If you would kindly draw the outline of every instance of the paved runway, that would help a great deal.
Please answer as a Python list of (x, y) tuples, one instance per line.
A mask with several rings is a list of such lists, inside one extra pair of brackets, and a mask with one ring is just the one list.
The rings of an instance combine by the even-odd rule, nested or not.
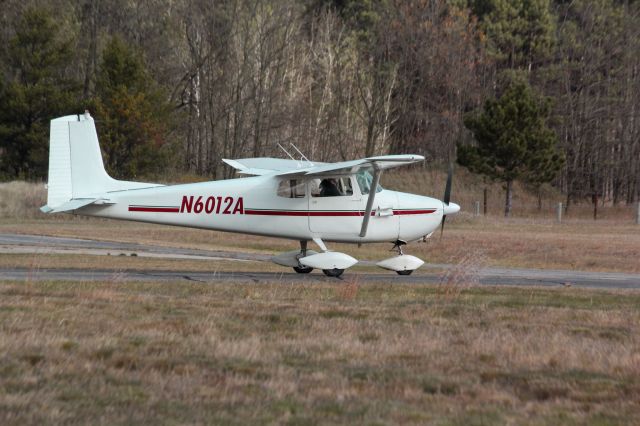
[[(491, 285), (536, 286), (570, 286), (590, 288), (640, 289), (640, 274), (611, 273), (559, 270), (484, 268), (475, 271), (457, 270), (455, 265), (425, 265), (411, 276), (399, 276), (392, 272), (369, 273), (346, 272), (341, 279), (348, 281), (356, 279), (361, 283), (390, 283), (436, 284), (450, 280), (456, 282), (474, 281), (478, 284)], [(264, 272), (211, 272), (132, 270), (38, 269), (0, 268), (0, 280), (33, 280), (46, 281), (58, 280), (81, 281), (177, 281), (184, 280), (211, 283), (230, 281), (239, 282), (270, 283), (274, 282), (297, 283), (332, 282), (337, 280), (316, 272), (306, 275), (289, 272), (278, 273)], [(50, 254), (54, 253), (104, 255), (135, 254), (139, 256), (181, 259), (226, 260), (239, 262), (254, 261), (269, 261), (270, 255), (236, 252), (175, 248), (128, 243), (110, 242), (82, 239), (12, 234), (0, 234), (0, 253), (17, 253)], [(373, 261), (362, 261), (361, 264), (372, 265)], [(433, 273), (433, 268), (446, 271)]]

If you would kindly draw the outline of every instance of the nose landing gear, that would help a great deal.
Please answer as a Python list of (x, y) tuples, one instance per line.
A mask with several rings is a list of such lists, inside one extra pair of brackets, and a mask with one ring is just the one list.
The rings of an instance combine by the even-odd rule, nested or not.
[(407, 242), (399, 239), (394, 242), (394, 245), (390, 251), (397, 251), (399, 255), (403, 255), (402, 245), (403, 246), (407, 245)]
[(399, 275), (410, 275), (415, 270), (424, 264), (424, 261), (412, 255), (407, 255), (403, 253), (402, 246), (407, 245), (406, 241), (400, 240), (396, 240), (391, 251), (397, 251), (398, 255), (394, 257), (378, 262), (376, 265), (384, 269), (395, 271)]

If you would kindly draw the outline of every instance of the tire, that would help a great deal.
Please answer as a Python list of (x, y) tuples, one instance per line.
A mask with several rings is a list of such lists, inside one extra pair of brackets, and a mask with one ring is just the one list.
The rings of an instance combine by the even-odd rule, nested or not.
[(414, 271), (412, 270), (404, 270), (400, 271), (396, 271), (398, 275), (406, 276), (411, 275), (411, 273)]
[(323, 272), (326, 276), (331, 277), (339, 277), (343, 274), (344, 270), (345, 269), (337, 269), (333, 268), (335, 269), (323, 269)]
[(313, 268), (311, 267), (293, 267), (293, 268), (296, 273), (303, 274), (307, 274), (313, 271)]

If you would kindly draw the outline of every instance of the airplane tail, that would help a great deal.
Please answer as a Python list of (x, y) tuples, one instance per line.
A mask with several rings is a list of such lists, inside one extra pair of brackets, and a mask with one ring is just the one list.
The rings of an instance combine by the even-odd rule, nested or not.
[(108, 175), (104, 167), (94, 121), (87, 111), (82, 115), (74, 115), (57, 118), (51, 121), (47, 205), (41, 208), (42, 212), (51, 213), (75, 210), (84, 206), (95, 203), (109, 204), (106, 192), (150, 187), (159, 185), (115, 180)]

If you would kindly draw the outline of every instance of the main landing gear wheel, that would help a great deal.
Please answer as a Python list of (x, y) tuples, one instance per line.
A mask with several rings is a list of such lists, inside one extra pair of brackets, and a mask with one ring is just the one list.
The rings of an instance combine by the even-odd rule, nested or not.
[(293, 268), (296, 273), (303, 274), (307, 274), (313, 271), (313, 268), (311, 267), (293, 267)]
[(403, 270), (399, 271), (396, 271), (398, 275), (406, 276), (411, 275), (411, 273), (414, 271), (412, 270)]
[(326, 276), (331, 277), (339, 277), (343, 274), (344, 270), (345, 269), (337, 269), (333, 268), (335, 269), (323, 269), (323, 272)]

